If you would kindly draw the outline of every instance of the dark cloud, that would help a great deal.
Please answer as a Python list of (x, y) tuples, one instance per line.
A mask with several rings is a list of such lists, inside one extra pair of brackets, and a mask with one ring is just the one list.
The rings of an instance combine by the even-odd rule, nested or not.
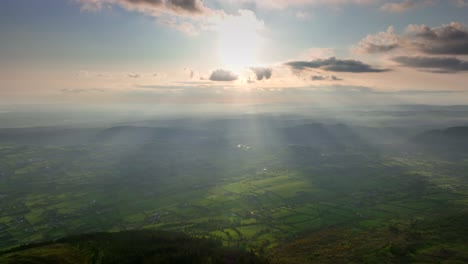
[(385, 52), (399, 48), (428, 54), (441, 55), (468, 55), (468, 31), (463, 23), (454, 22), (439, 27), (431, 28), (425, 25), (409, 25), (406, 30), (406, 33), (400, 36), (394, 33), (393, 27), (389, 27), (387, 31), (378, 33), (374, 35), (369, 35), (358, 43), (357, 51), (363, 53), (380, 53)]
[(170, 8), (176, 10), (181, 10), (186, 11), (192, 13), (202, 13), (203, 11), (203, 5), (201, 1), (199, 0), (166, 0), (166, 5)]
[(202, 0), (75, 0), (82, 4), (82, 8), (89, 10), (98, 10), (104, 7), (109, 6), (113, 4), (117, 4), (127, 9), (150, 13), (159, 12), (169, 12), (177, 14), (187, 15), (191, 15), (200, 14), (206, 12), (207, 8), (203, 4)]
[(381, 72), (390, 71), (387, 69), (380, 69), (372, 67), (372, 66), (356, 60), (340, 60), (333, 57), (327, 59), (320, 59), (309, 61), (292, 61), (285, 64), (295, 70), (314, 69), (319, 69), (327, 71), (336, 72), (349, 72), (353, 73), (376, 72)]
[(314, 81), (337, 81), (342, 80), (342, 79), (334, 75), (329, 76), (317, 75), (313, 75), (312, 77), (311, 75), (311, 80)]
[(163, 4), (163, 0), (124, 0), (122, 1), (134, 4), (145, 4), (155, 6), (159, 6)]
[(120, 0), (116, 2), (118, 2), (125, 6), (130, 8), (134, 7), (154, 9), (158, 10), (163, 9), (168, 9), (177, 12), (194, 13), (192, 14), (198, 13), (202, 13), (204, 9), (203, 4), (200, 0)]
[(311, 80), (315, 81), (319, 81), (326, 80), (326, 77), (325, 76), (315, 75), (316, 76), (311, 76)]
[(371, 43), (367, 43), (367, 47), (365, 49), (367, 53), (380, 53), (385, 52), (396, 49), (399, 45), (395, 43), (386, 45), (387, 44), (382, 44), (382, 45)]
[(129, 73), (128, 76), (130, 78), (140, 78), (141, 77), (140, 74)]
[(254, 67), (250, 69), (256, 74), (257, 80), (270, 79), (272, 75), (272, 70), (271, 68), (261, 67)]
[(212, 72), (209, 78), (212, 81), (234, 81), (238, 79), (238, 76), (232, 72), (228, 70), (221, 69), (217, 69)]
[(394, 61), (403, 65), (409, 67), (424, 69), (428, 69), (433, 72), (444, 73), (448, 73), (462, 71), (468, 71), (468, 61), (463, 61), (456, 58), (446, 57), (416, 57), (400, 56), (393, 58), (393, 62)]
[(433, 28), (423, 25), (410, 25), (407, 30), (408, 34), (408, 38), (410, 38), (411, 42), (410, 44), (413, 45), (421, 51), (428, 54), (441, 54), (464, 55), (468, 54), (468, 31), (462, 23), (455, 22), (439, 27)]

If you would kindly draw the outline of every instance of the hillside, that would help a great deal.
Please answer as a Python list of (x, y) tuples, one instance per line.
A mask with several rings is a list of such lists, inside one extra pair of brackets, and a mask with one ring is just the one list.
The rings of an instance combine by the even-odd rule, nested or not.
[(458, 126), (456, 127), (450, 127), (445, 129), (435, 130), (431, 130), (420, 134), (413, 138), (412, 141), (414, 143), (419, 147), (423, 147), (430, 150), (441, 151), (447, 151), (464, 152), (468, 146), (468, 126)]
[(223, 248), (219, 242), (215, 240), (196, 238), (179, 233), (142, 230), (143, 231), (125, 231), (117, 233), (98, 233), (73, 236), (50, 242), (19, 247), (0, 254), (0, 263), (5, 264), (21, 263), (36, 264), (64, 263), (73, 264), (91, 263), (96, 264), (119, 263), (195, 263), (248, 263), (255, 264), (268, 263), (251, 253), (239, 250)]

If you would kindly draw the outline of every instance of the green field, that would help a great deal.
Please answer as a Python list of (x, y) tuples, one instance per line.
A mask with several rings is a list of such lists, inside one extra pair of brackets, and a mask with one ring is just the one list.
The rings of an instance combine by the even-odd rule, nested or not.
[[(287, 146), (269, 152), (253, 147), (248, 151), (238, 149), (235, 145), (209, 149), (200, 153), (192, 146), (179, 145), (169, 146), (162, 143), (152, 143), (142, 146), (116, 145), (52, 146), (25, 146), (8, 144), (0, 146), (0, 247), (5, 249), (27, 243), (55, 239), (74, 234), (102, 231), (115, 231), (145, 229), (183, 231), (189, 234), (217, 239), (227, 246), (248, 248), (258, 252), (283, 252), (281, 248), (310, 238), (312, 234), (327, 237), (338, 252), (339, 245), (333, 238), (338, 231), (343, 240), (359, 238), (372, 231), (389, 237), (385, 246), (391, 244), (393, 233), (386, 232), (391, 225), (407, 228), (409, 222), (425, 223), (452, 216), (466, 215), (468, 196), (466, 170), (468, 163), (466, 159), (451, 160), (429, 155), (407, 156), (384, 153), (374, 157), (356, 149), (350, 149), (345, 153), (328, 149), (318, 158), (306, 159), (315, 154), (302, 150), (298, 152)], [(409, 255), (433, 249), (431, 244), (419, 243)], [(292, 251), (297, 251), (298, 264), (305, 253), (296, 245)], [(468, 241), (463, 241), (455, 251), (460, 250), (468, 245)], [(289, 162), (284, 157), (285, 153), (294, 157), (294, 162)], [(340, 162), (345, 158), (353, 162)], [(367, 240), (362, 243), (375, 243)], [(425, 230), (429, 227), (417, 227)]]

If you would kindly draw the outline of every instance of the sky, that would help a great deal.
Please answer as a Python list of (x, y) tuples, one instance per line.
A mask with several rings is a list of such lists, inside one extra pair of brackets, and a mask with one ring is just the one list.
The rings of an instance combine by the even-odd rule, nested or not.
[(367, 0), (92, 0), (1, 0), (0, 8), (0, 104), (97, 104), (121, 104), (152, 105), (175, 104), (306, 104), (329, 105), (366, 104), (468, 104), (468, 0), (415, 0), (391, 1)]

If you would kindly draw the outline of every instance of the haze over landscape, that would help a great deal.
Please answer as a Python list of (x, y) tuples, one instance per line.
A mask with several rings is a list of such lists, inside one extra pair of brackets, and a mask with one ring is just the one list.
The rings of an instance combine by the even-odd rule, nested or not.
[(0, 263), (399, 263), (468, 263), (468, 118), (468, 0), (409, 0), (393, 1), (371, 0), (65, 0), (2, 0), (0, 10)]

